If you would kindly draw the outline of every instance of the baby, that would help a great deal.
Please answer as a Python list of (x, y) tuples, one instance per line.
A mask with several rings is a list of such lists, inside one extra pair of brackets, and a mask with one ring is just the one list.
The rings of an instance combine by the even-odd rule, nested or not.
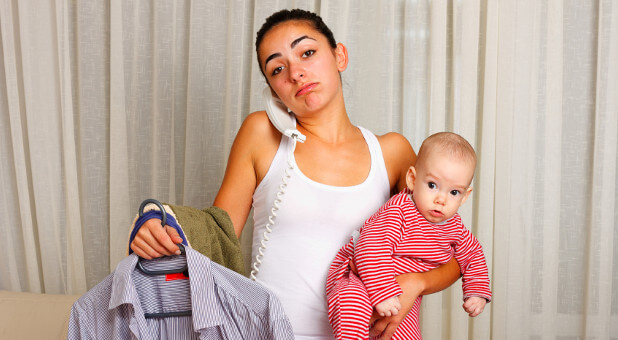
[[(476, 165), (475, 151), (465, 139), (455, 133), (441, 132), (428, 137), (421, 146), (415, 166), (410, 167), (406, 177), (407, 189), (394, 196), (364, 223), (357, 241), (354, 236), (347, 245), (341, 248), (330, 268), (326, 286), (329, 309), (329, 320), (338, 339), (367, 339), (373, 307), (382, 316), (397, 315), (400, 309), (399, 296), (403, 292), (394, 277), (409, 272), (425, 272), (446, 263), (454, 256), (461, 268), (464, 304), (463, 308), (472, 317), (479, 315), (491, 299), (488, 272), (482, 248), (476, 238), (463, 225), (457, 211), (473, 191), (471, 185)], [(405, 338), (420, 339), (419, 316), (420, 304), (422, 297), (418, 297), (409, 313), (398, 327), (395, 334)], [(359, 276), (349, 270), (349, 261), (353, 258)]]

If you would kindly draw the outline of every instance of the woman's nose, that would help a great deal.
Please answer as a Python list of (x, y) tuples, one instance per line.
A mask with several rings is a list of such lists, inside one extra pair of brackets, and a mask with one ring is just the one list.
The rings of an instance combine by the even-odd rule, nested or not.
[(301, 66), (292, 64), (288, 67), (290, 68), (290, 73), (289, 73), (291, 82), (292, 81), (297, 82), (303, 78), (304, 78), (305, 72), (303, 68)]

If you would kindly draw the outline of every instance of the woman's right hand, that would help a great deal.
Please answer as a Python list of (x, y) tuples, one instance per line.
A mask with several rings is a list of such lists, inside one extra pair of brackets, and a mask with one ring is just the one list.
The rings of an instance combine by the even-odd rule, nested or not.
[(167, 225), (163, 229), (161, 226), (161, 219), (154, 218), (146, 221), (140, 228), (130, 245), (130, 248), (139, 256), (148, 260), (159, 257), (173, 255), (173, 254), (180, 255), (180, 250), (177, 244), (183, 241), (174, 227)]

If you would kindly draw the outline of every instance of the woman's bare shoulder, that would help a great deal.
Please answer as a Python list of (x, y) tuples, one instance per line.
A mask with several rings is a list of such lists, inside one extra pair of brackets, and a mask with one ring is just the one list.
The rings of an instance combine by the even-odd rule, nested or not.
[(381, 147), (391, 186), (393, 193), (397, 192), (405, 187), (405, 175), (409, 167), (415, 164), (416, 158), (416, 154), (410, 143), (405, 136), (395, 132), (391, 132), (377, 137)]
[(269, 168), (279, 146), (282, 134), (271, 124), (265, 111), (257, 111), (248, 115), (243, 122), (237, 135), (235, 144), (240, 148), (245, 148), (251, 155), (252, 160), (258, 183), (259, 183)]
[(379, 142), (381, 146), (383, 154), (387, 157), (409, 157), (413, 156), (415, 160), (415, 153), (410, 143), (406, 137), (398, 133), (394, 132), (390, 132), (383, 135), (377, 136)]
[(272, 148), (273, 145), (278, 145), (281, 135), (270, 122), (265, 111), (257, 111), (249, 114), (244, 120), (237, 134), (236, 139), (237, 143), (245, 144), (253, 149), (259, 150), (261, 147), (268, 146)]
[(238, 133), (252, 133), (260, 137), (264, 137), (270, 134), (275, 135), (277, 131), (272, 124), (271, 124), (265, 111), (256, 111), (249, 114), (244, 120)]

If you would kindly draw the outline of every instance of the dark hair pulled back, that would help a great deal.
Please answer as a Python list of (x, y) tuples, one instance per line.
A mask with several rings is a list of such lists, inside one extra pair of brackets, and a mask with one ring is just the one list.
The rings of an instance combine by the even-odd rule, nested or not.
[[(275, 25), (289, 21), (304, 21), (310, 24), (315, 29), (326, 37), (329, 44), (333, 49), (337, 47), (336, 41), (332, 32), (324, 22), (320, 16), (312, 12), (300, 9), (293, 9), (291, 10), (285, 9), (274, 13), (266, 19), (264, 23), (258, 31), (256, 35), (255, 47), (257, 53), (266, 33), (272, 29)], [(258, 64), (259, 62), (259, 54), (258, 56)]]

